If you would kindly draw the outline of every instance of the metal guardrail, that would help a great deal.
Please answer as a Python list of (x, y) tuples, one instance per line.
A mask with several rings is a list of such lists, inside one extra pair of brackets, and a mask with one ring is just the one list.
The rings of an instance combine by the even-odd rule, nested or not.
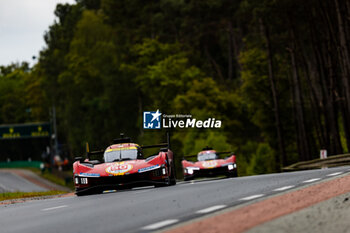
[(294, 171), (303, 170), (314, 169), (332, 167), (342, 166), (346, 165), (350, 165), (350, 154), (343, 154), (339, 155), (329, 156), (328, 158), (322, 159), (316, 159), (308, 161), (299, 162), (283, 168), (283, 171)]

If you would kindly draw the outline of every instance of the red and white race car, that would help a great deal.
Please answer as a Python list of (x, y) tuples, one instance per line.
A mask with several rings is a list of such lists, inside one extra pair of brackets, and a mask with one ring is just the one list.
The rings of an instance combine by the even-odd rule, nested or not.
[[(81, 157), (77, 157), (73, 165), (73, 177), (77, 196), (82, 195), (100, 193), (105, 190), (131, 188), (137, 186), (143, 186), (148, 185), (161, 186), (176, 185), (175, 170), (175, 166), (173, 153), (169, 148), (169, 143), (165, 143), (151, 146), (141, 146), (131, 142), (130, 138), (114, 139), (114, 144), (109, 146), (103, 151), (94, 152), (88, 153), (87, 160)], [(143, 154), (143, 149), (156, 147), (162, 147), (158, 154), (145, 158)], [(91, 157), (104, 155), (102, 159), (92, 160)]]
[[(198, 177), (209, 177), (221, 175), (225, 175), (228, 177), (237, 177), (237, 173), (236, 156), (231, 152), (217, 152), (211, 148), (203, 148), (203, 151), (199, 152), (197, 156), (197, 162), (188, 161), (184, 159), (182, 163), (184, 174), (184, 181), (191, 180)], [(222, 154), (229, 154), (229, 156), (221, 160), (218, 156)], [(187, 157), (192, 157), (191, 155)]]

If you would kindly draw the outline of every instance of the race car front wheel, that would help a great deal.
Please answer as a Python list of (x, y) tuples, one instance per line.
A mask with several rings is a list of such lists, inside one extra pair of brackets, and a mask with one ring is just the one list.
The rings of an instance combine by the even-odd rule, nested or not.
[(229, 177), (238, 177), (238, 174), (237, 169), (232, 170), (234, 171), (228, 173), (226, 176)]
[[(161, 187), (174, 185), (176, 184), (176, 180), (175, 169), (174, 163), (172, 163), (171, 168), (170, 170), (170, 166), (169, 163), (167, 163), (168, 173), (170, 173), (166, 179), (164, 179), (164, 183), (156, 184), (155, 183), (155, 187)], [(166, 160), (169, 161), (167, 156)]]

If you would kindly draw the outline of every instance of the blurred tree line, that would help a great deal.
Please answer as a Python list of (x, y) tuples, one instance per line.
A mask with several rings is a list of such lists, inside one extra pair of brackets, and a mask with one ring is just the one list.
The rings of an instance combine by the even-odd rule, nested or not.
[(0, 124), (48, 120), (49, 108), (55, 106), (57, 110), (59, 139), (68, 144), (72, 155), (84, 153), (84, 144), (87, 140), (93, 148), (101, 149), (122, 131), (144, 144), (156, 143), (165, 139), (162, 131), (142, 130), (142, 112), (158, 110), (168, 114), (190, 114), (199, 119), (211, 117), (222, 120), (224, 126), (219, 130), (176, 130), (172, 132), (172, 143), (179, 162), (182, 156), (195, 153), (208, 145), (220, 150), (232, 150), (236, 151), (240, 175), (265, 173), (279, 171), (281, 167), (299, 161), (312, 159), (318, 157), (319, 149), (327, 149), (330, 155), (348, 152), (350, 145), (350, 57), (350, 0), (281, 0), (277, 1), (265, 0), (159, 0), (76, 0), (76, 4), (58, 4), (55, 13), (57, 17), (44, 36), (46, 47), (41, 51), (37, 64), (30, 69), (26, 63), (0, 67)]

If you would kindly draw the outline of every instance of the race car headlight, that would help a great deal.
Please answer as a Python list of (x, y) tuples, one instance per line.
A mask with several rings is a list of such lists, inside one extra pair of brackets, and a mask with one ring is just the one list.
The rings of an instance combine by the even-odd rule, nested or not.
[(187, 167), (186, 169), (185, 167), (185, 172), (191, 175), (194, 174), (194, 171), (199, 170), (201, 169), (198, 167)]
[(228, 166), (228, 170), (233, 170), (234, 169), (234, 165), (233, 164), (229, 164)]
[(166, 173), (166, 169), (164, 168), (162, 168), (162, 172), (164, 176)]
[(88, 184), (88, 178), (81, 178), (81, 184)]
[(86, 177), (79, 177), (81, 178), (76, 177), (75, 180), (75, 184), (88, 184), (88, 178)]

